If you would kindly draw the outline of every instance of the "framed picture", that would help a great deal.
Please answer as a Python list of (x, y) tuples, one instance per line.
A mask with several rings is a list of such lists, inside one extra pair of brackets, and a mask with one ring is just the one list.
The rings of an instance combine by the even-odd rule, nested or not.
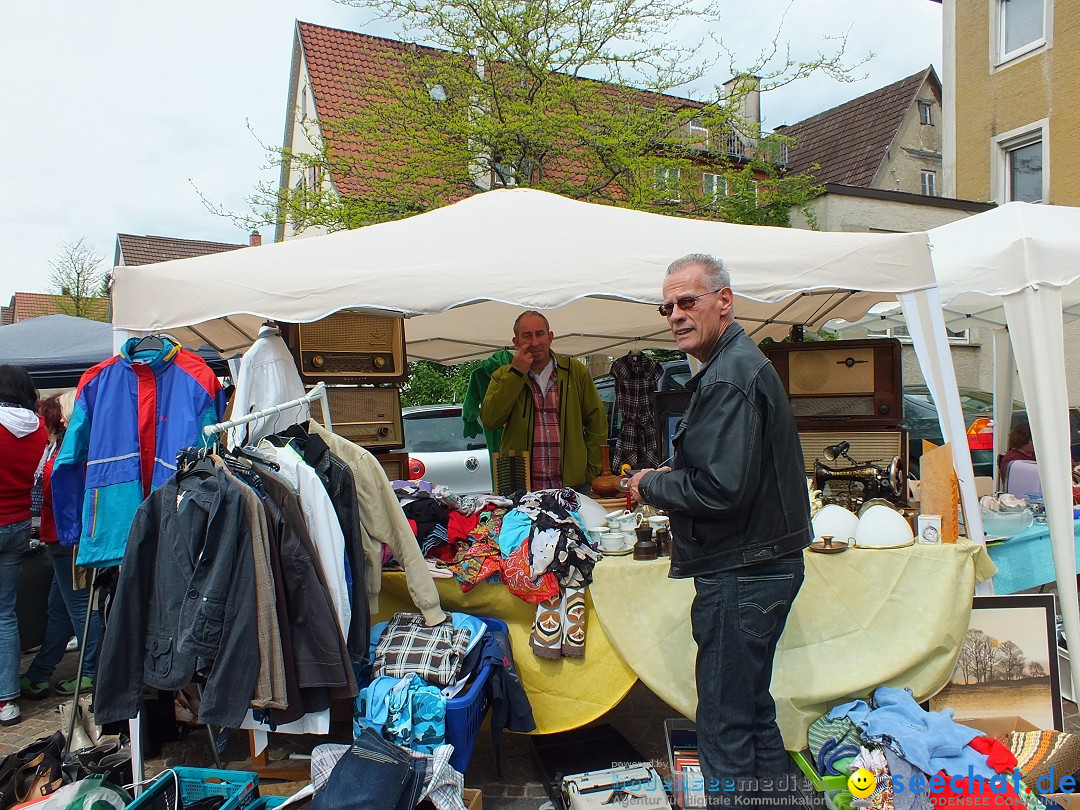
[(950, 682), (930, 700), (930, 708), (935, 712), (947, 707), (954, 708), (957, 719), (1002, 715), (1020, 715), (1041, 729), (1062, 729), (1063, 725), (1055, 626), (1055, 596), (1051, 594), (974, 597), (970, 621)]

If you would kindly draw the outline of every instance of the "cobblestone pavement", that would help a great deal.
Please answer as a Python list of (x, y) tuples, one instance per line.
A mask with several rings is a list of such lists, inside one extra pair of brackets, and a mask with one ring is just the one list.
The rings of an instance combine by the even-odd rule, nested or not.
[[(465, 775), (466, 787), (482, 788), (484, 810), (537, 810), (548, 799), (534, 762), (530, 735), (504, 733), (501, 747), (502, 779), (498, 778), (491, 736), (485, 724), (478, 735), (470, 765)], [(663, 720), (680, 715), (639, 682), (615, 708), (594, 723), (610, 724), (666, 776), (667, 772)], [(23, 721), (0, 731), (0, 758), (27, 745), (59, 728), (58, 704), (62, 699), (55, 695), (42, 700), (19, 700)], [(151, 776), (171, 766), (214, 767), (208, 734), (197, 728), (181, 741), (164, 745), (159, 756), (146, 762), (146, 773)], [(347, 722), (334, 722), (329, 737), (272, 735), (268, 753), (272, 762), (286, 759), (293, 753), (308, 753), (313, 746), (323, 742), (348, 742), (351, 724)], [(228, 766), (239, 767), (248, 757), (247, 734), (232, 732), (221, 760)], [(65, 655), (54, 676), (54, 682), (74, 677), (77, 665), (77, 653), (72, 652)], [(1080, 723), (1075, 704), (1065, 702), (1065, 729), (1080, 734)], [(278, 791), (266, 784), (268, 791), (292, 793), (292, 785), (282, 785)], [(25, 671), (33, 656), (28, 654), (22, 657), (21, 671)]]

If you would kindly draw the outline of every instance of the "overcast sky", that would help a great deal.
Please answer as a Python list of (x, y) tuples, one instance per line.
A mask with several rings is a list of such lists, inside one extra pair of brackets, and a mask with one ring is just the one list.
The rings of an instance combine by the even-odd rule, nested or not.
[[(230, 211), (247, 211), (246, 197), (260, 180), (275, 180), (259, 141), (279, 146), (282, 140), (295, 19), (389, 37), (398, 32), (361, 11), (329, 0), (184, 0), (170, 3), (142, 0), (40, 0), (2, 4), (7, 35), (0, 53), (0, 75), (6, 75), (4, 122), (0, 129), (3, 164), (0, 192), (0, 302), (6, 304), (15, 291), (49, 292), (49, 260), (57, 255), (60, 241), (83, 238), (112, 265), (117, 232), (242, 243), (248, 234), (205, 208), (195, 188)], [(872, 51), (876, 56), (859, 70), (860, 81), (845, 84), (822, 76), (767, 94), (761, 102), (766, 127), (792, 123), (925, 68), (941, 68), (941, 5), (929, 0), (794, 0), (782, 34), (798, 59), (832, 47), (825, 37), (849, 33), (848, 52), (855, 61)], [(745, 65), (753, 61), (777, 27), (787, 0), (719, 0), (724, 16), (721, 35)], [(729, 79), (725, 66), (708, 77), (705, 88)], [(264, 228), (264, 240), (273, 239), (272, 229)], [(695, 37), (692, 25), (683, 33)]]

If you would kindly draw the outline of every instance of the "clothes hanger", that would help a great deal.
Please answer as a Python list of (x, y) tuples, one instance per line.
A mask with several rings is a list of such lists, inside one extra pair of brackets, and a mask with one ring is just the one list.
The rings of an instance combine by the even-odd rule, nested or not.
[(276, 471), (280, 470), (280, 466), (277, 461), (262, 453), (256, 449), (242, 446), (235, 446), (228, 452), (235, 460), (246, 459)]
[(143, 337), (133, 346), (130, 353), (133, 355), (138, 352), (143, 351), (161, 351), (164, 347), (163, 341), (159, 335), (151, 334)]

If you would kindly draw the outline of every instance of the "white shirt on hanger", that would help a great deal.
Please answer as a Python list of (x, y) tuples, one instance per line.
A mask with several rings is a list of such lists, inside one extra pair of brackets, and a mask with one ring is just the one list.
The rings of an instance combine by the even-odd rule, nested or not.
[(345, 540), (331, 500), (316, 471), (310, 466), (290, 447), (279, 447), (263, 441), (259, 449), (274, 453), (280, 466), (280, 476), (297, 490), (299, 495), (307, 527), (313, 541), (317, 558), (316, 562), (327, 586), (343, 638), (347, 638), (351, 622), (351, 609), (345, 575)]
[[(306, 391), (297, 371), (295, 362), (284, 341), (275, 331), (264, 329), (260, 336), (242, 358), (231, 414), (233, 419), (305, 396)], [(230, 429), (230, 445), (235, 446), (246, 443), (254, 445), (264, 436), (278, 432), (309, 418), (310, 406), (305, 404)]]

